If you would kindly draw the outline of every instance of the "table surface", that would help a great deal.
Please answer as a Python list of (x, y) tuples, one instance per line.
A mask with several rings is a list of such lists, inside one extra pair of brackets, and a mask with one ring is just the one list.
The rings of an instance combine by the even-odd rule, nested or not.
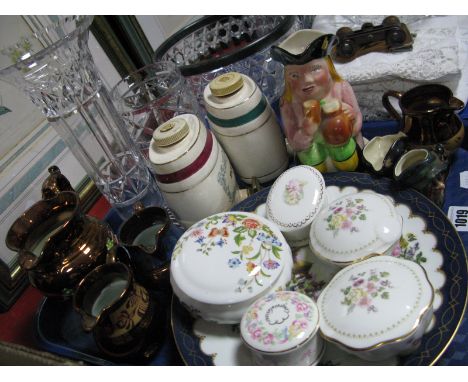
[[(35, 324), (36, 313), (43, 299), (41, 293), (32, 287), (28, 287), (15, 304), (9, 311), (0, 315), (0, 341), (9, 342), (27, 346), (35, 349), (42, 350), (37, 339)], [(468, 190), (460, 187), (460, 173), (468, 170), (468, 151), (460, 148), (456, 153), (446, 182), (445, 201), (442, 209), (446, 214), (450, 206), (468, 206)], [(468, 319), (466, 314), (454, 339), (439, 361), (437, 365), (468, 365)], [(102, 197), (87, 214), (103, 220), (109, 211), (111, 205)], [(468, 232), (458, 232), (466, 248), (468, 248)], [(170, 352), (177, 352), (176, 348), (173, 344), (166, 351)], [(164, 364), (164, 359), (168, 356), (163, 354), (162, 359), (158, 364)], [(391, 129), (384, 132), (386, 134), (392, 133)], [(178, 362), (173, 360), (172, 364), (181, 364)], [(173, 354), (170, 359), (174, 360)]]

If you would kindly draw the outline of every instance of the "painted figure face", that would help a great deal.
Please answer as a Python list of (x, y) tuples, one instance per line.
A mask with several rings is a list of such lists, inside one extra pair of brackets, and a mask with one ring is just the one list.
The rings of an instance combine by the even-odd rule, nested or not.
[(286, 81), (289, 86), (295, 100), (302, 102), (313, 99), (319, 100), (325, 97), (331, 90), (333, 83), (326, 61), (322, 59), (316, 59), (302, 65), (287, 65), (285, 68)]

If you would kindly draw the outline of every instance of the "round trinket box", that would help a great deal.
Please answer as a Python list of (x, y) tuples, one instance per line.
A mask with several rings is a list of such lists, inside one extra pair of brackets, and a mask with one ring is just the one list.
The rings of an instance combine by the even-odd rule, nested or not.
[(232, 207), (237, 187), (234, 172), (227, 156), (213, 135), (194, 114), (184, 114), (176, 117), (159, 126), (154, 132), (149, 149), (149, 158), (155, 171), (157, 183), (170, 208), (176, 213), (182, 224), (187, 227), (205, 217), (215, 213), (228, 210)]
[(280, 231), (265, 219), (255, 214), (243, 212), (229, 212), (213, 215), (195, 224), (186, 231), (177, 242), (172, 255), (170, 277), (174, 293), (192, 314), (206, 320), (229, 324), (239, 323), (245, 310), (257, 299), (268, 293), (285, 286), (291, 279), (293, 262), (291, 250)]
[(253, 303), (245, 313), (240, 324), (241, 337), (243, 341), (251, 351), (254, 363), (258, 365), (299, 366), (315, 365), (319, 362), (324, 350), (324, 343), (318, 334), (319, 324), (319, 314), (317, 306), (313, 300), (301, 293), (290, 291), (279, 291), (268, 295)]
[(326, 340), (336, 343), (345, 350), (361, 358), (374, 361), (414, 351), (419, 345), (422, 337), (431, 320), (434, 295), (433, 289), (423, 268), (415, 262), (389, 256), (378, 256), (347, 267), (339, 271), (321, 293), (317, 302), (320, 315), (320, 332)]
[(363, 191), (348, 195), (338, 199), (322, 210), (313, 221), (310, 232), (310, 247), (314, 254), (321, 259), (340, 268), (365, 259), (376, 254), (386, 254), (401, 237), (403, 221), (388, 197), (372, 192)]
[(252, 79), (245, 75), (235, 72), (230, 72), (221, 75), (212, 80), (204, 90), (204, 100), (210, 126), (229, 157), (237, 173), (244, 182), (251, 184), (254, 177), (261, 183), (274, 179), (288, 167), (288, 159), (284, 137), (271, 107), (259, 88)]
[(310, 225), (326, 203), (325, 184), (323, 177), (320, 172), (311, 166), (302, 165), (286, 170), (274, 183), (269, 192), (266, 203), (266, 218), (276, 224), (280, 229), (292, 247), (298, 247), (307, 245), (309, 237)]

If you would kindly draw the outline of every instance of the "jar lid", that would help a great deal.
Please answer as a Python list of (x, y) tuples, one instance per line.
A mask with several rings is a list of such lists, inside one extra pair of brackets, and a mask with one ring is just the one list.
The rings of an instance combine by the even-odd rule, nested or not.
[(364, 259), (374, 254), (382, 254), (398, 241), (401, 236), (403, 221), (389, 198), (374, 192), (363, 191), (347, 195), (336, 200), (318, 214), (312, 224), (310, 232), (310, 247), (316, 255), (340, 266), (345, 266)]
[(292, 291), (279, 291), (268, 295), (258, 300), (251, 305), (243, 316), (240, 326), (241, 336), (244, 342), (253, 349), (263, 352), (270, 353), (284, 352), (298, 347), (305, 343), (311, 336), (315, 335), (318, 329), (319, 317), (318, 307), (314, 301), (306, 295)]
[(266, 201), (266, 217), (278, 225), (282, 232), (288, 232), (300, 229), (310, 224), (321, 209), (325, 198), (325, 183), (322, 174), (313, 167), (305, 165), (300, 165), (287, 170), (275, 181), (271, 188)]
[(157, 127), (153, 134), (153, 139), (156, 146), (161, 147), (169, 146), (180, 141), (188, 135), (189, 131), (189, 127), (185, 119), (176, 117), (168, 121)]
[[(177, 160), (178, 166), (185, 162), (185, 166), (191, 163), (201, 151), (207, 136), (207, 131), (203, 124), (195, 114), (181, 114), (161, 125), (154, 131), (149, 148), (149, 158), (152, 164), (157, 167), (156, 172), (160, 172), (166, 164), (174, 164)], [(174, 167), (171, 167), (171, 173)]]
[(243, 78), (239, 73), (235, 72), (229, 72), (219, 76), (214, 79), (209, 83), (209, 87), (213, 95), (218, 96), (226, 96), (231, 94), (237, 91), (242, 88), (243, 84)]
[(320, 315), (320, 331), (326, 339), (336, 342), (354, 350), (368, 350), (389, 344), (399, 342), (409, 337), (423, 321), (423, 317), (432, 307), (434, 295), (433, 289), (422, 266), (412, 261), (390, 256), (378, 256), (349, 266), (338, 272), (320, 294), (317, 303)]
[(226, 212), (210, 216), (193, 225), (179, 238), (174, 249), (171, 261), (171, 279), (181, 291), (191, 298), (202, 303), (227, 305), (250, 300), (267, 292), (278, 278), (287, 264), (292, 261), (291, 251), (286, 241), (280, 231), (266, 219), (252, 213), (242, 212)]

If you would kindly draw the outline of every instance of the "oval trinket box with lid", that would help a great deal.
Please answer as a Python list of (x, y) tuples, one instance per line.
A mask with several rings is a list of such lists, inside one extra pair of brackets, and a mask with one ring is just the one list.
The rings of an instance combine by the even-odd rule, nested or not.
[(252, 79), (245, 75), (235, 72), (230, 72), (221, 75), (212, 80), (204, 90), (204, 100), (210, 126), (228, 155), (238, 175), (245, 182), (250, 185), (255, 177), (261, 184), (274, 179), (288, 167), (288, 159), (284, 137), (271, 107), (259, 88)]
[(377, 256), (349, 266), (339, 271), (321, 293), (317, 301), (320, 317), (320, 332), (325, 339), (337, 344), (344, 350), (361, 358), (373, 361), (385, 359), (400, 354), (407, 354), (419, 347), (420, 341), (432, 318), (434, 293), (433, 288), (427, 277), (424, 268), (415, 262), (390, 256)]
[(159, 126), (155, 131), (149, 149), (149, 157), (155, 171), (157, 183), (169, 207), (176, 213), (182, 224), (187, 227), (211, 214), (229, 210), (233, 206), (237, 185), (233, 169), (226, 154), (213, 135), (194, 114), (184, 114), (176, 117)]
[(276, 179), (269, 192), (266, 203), (266, 218), (276, 224), (280, 229), (292, 247), (299, 247), (308, 244), (310, 227), (312, 222), (326, 204), (325, 182), (320, 172), (311, 166), (301, 165), (289, 169)]
[(320, 212), (312, 223), (310, 231), (310, 248), (317, 257), (338, 269), (378, 254), (386, 254), (401, 237), (403, 221), (389, 198), (374, 192), (363, 191), (347, 195), (336, 200)]
[(285, 287), (291, 278), (293, 262), (291, 250), (279, 229), (265, 219), (255, 214), (244, 212), (228, 212), (210, 216), (192, 226), (180, 237), (173, 251), (170, 274), (173, 291), (182, 303), (194, 316), (224, 324), (236, 324), (240, 322), (243, 314), (254, 301), (266, 294)]
[(320, 360), (323, 354), (324, 346), (322, 339), (318, 333), (319, 325), (319, 313), (316, 303), (306, 295), (291, 291), (279, 291), (267, 295), (251, 305), (244, 315), (240, 324), (241, 338), (252, 353), (253, 360), (256, 365), (275, 366), (303, 366), (316, 365)]

